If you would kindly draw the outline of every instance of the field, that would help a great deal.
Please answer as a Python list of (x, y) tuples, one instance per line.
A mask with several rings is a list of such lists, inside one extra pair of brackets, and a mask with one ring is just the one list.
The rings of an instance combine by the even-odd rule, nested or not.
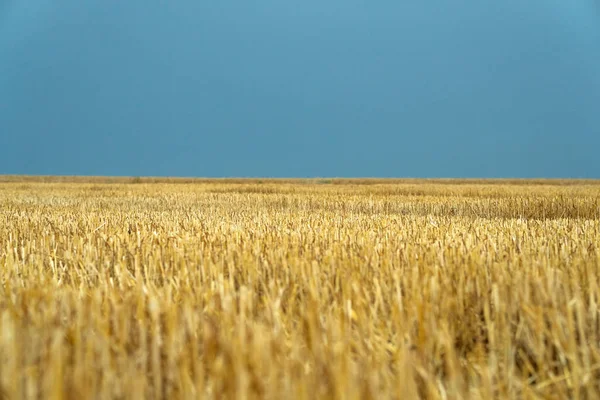
[(138, 399), (221, 398), (244, 399), (506, 399), (600, 399), (600, 181), (241, 180), (62, 179), (3, 177), (0, 187), (0, 396), (11, 399)]

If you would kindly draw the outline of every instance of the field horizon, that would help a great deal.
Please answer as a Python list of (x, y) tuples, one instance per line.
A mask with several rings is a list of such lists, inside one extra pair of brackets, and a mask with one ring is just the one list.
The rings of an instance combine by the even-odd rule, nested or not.
[(96, 183), (172, 183), (187, 184), (194, 183), (253, 184), (276, 183), (313, 184), (356, 184), (360, 185), (371, 184), (422, 184), (427, 183), (450, 184), (492, 184), (496, 185), (507, 184), (564, 185), (600, 185), (600, 178), (556, 178), (550, 177), (526, 178), (504, 177), (491, 178), (469, 177), (434, 177), (430, 178), (408, 177), (330, 177), (326, 176), (320, 177), (219, 177), (165, 176), (131, 176), (127, 175), (119, 176), (85, 175), (28, 175), (0, 174), (0, 183)]

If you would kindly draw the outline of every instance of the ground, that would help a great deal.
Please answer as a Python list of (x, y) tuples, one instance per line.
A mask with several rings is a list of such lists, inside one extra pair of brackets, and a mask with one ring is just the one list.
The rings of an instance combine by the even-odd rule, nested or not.
[(600, 391), (600, 181), (336, 180), (195, 180), (191, 179), (4, 177), (0, 181), (0, 389), (6, 398), (305, 398), (372, 399), (449, 398), (599, 398)]

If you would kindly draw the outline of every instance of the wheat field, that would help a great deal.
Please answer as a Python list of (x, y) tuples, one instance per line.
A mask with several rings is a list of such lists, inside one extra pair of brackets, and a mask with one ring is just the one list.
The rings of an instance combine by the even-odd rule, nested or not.
[(465, 399), (600, 399), (600, 181), (229, 180), (77, 179), (3, 177), (0, 188), (0, 393), (7, 399)]

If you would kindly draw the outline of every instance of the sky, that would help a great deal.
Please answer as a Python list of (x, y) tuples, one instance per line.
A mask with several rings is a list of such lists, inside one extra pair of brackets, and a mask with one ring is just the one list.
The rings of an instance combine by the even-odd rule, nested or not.
[(389, 0), (260, 0), (256, 1), (140, 0), (0, 0), (0, 174), (223, 177), (509, 177), (600, 178), (600, 0), (452, 0), (405, 1)]

